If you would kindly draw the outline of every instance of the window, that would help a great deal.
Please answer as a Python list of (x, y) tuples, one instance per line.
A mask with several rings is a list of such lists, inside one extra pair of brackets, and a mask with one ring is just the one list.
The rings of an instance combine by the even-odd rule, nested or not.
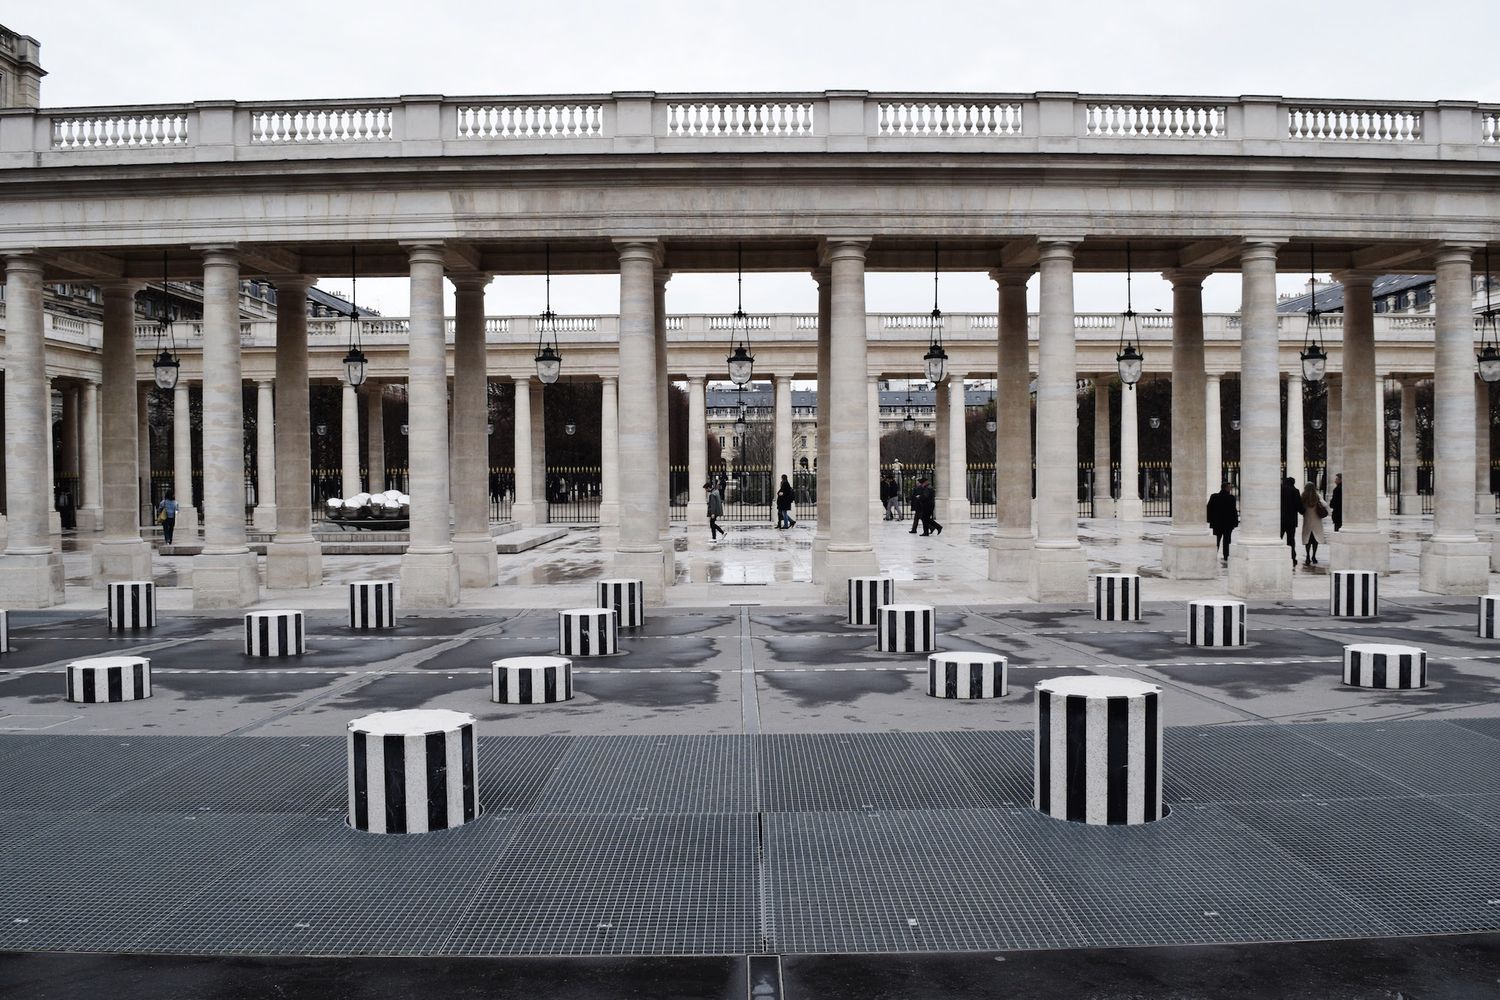
[(806, 448), (807, 446), (807, 436), (802, 434), (801, 439), (801, 447)]
[(719, 444), (721, 448), (725, 447), (726, 443), (726, 439), (723, 435), (719, 435)]

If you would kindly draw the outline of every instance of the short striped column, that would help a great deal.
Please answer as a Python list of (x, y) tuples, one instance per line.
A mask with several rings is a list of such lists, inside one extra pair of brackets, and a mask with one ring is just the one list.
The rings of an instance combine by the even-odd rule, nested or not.
[(989, 652), (968, 651), (935, 653), (928, 656), (928, 696), (955, 699), (974, 699), (1004, 697), (1008, 692), (1007, 669), (1007, 657)]
[(644, 600), (644, 581), (637, 579), (606, 579), (596, 582), (596, 594), (599, 607), (613, 610), (617, 618), (617, 627), (632, 628), (643, 626), (645, 621)]
[(1376, 617), (1379, 613), (1379, 575), (1377, 571), (1357, 570), (1331, 571), (1331, 591), (1330, 614), (1335, 617)]
[(1241, 601), (1226, 599), (1200, 599), (1189, 601), (1189, 642), (1191, 646), (1214, 647), (1242, 646), (1246, 644), (1246, 604)]
[(349, 627), (358, 630), (377, 630), (396, 628), (396, 581), (359, 581), (349, 583)]
[(617, 632), (615, 611), (609, 608), (563, 610), (559, 612), (559, 653), (564, 656), (584, 657), (613, 655), (617, 653)]
[(1140, 621), (1140, 578), (1137, 574), (1112, 573), (1095, 575), (1096, 621)]
[(877, 610), (881, 607), (895, 602), (894, 579), (888, 576), (855, 576), (848, 579), (848, 624), (854, 626), (872, 627), (878, 624)]
[(154, 628), (156, 618), (156, 593), (154, 583), (149, 581), (124, 581), (107, 583), (107, 621), (109, 630), (137, 630)]
[(348, 725), (348, 821), (353, 828), (374, 833), (423, 833), (458, 827), (480, 815), (473, 715), (447, 710), (404, 710), (376, 713), (353, 720)]
[(8, 620), (6, 611), (0, 609), (0, 655), (9, 651), (8, 638)]
[(306, 652), (303, 612), (294, 610), (273, 610), (246, 613), (244, 617), (245, 628), (244, 651), (246, 655), (254, 657), (283, 657), (302, 654)]
[(932, 606), (913, 604), (888, 604), (877, 608), (877, 629), (878, 649), (882, 652), (911, 653), (930, 653), (937, 649), (935, 611)]
[(1034, 736), (1034, 807), (1053, 818), (1096, 825), (1136, 825), (1161, 819), (1162, 813), (1162, 727), (1159, 686), (1138, 680), (1097, 676), (1069, 676), (1036, 684), (1036, 720)]
[[(1479, 597), (1477, 625), (1477, 637), (1492, 639), (1500, 637), (1500, 596), (1491, 595)], [(4, 652), (4, 623), (3, 612), (0, 612), (0, 652)]]
[(547, 704), (570, 700), (573, 696), (571, 660), (564, 656), (516, 656), (492, 661), (492, 684), (491, 701), (504, 704)]
[(151, 697), (151, 672), (149, 658), (130, 656), (112, 656), (79, 660), (66, 665), (67, 701), (79, 703), (108, 703), (140, 700)]
[(1427, 657), (1425, 651), (1416, 647), (1390, 644), (1367, 643), (1344, 646), (1343, 681), (1346, 685), (1368, 688), (1409, 689), (1425, 687), (1427, 683)]

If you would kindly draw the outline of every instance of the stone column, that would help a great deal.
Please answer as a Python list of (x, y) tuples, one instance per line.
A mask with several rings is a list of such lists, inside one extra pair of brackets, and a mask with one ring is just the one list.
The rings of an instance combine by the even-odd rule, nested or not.
[(546, 433), (546, 386), (538, 380), (529, 381), (530, 403), (532, 418), (530, 426), (531, 434), (529, 453), (531, 458), (531, 497), (536, 513), (537, 523), (548, 523), (547, 470)]
[(1210, 493), (1219, 491), (1223, 481), (1221, 375), (1208, 373), (1205, 377), (1205, 409), (1204, 413), (1205, 443), (1205, 483)]
[(818, 330), (816, 388), (816, 439), (817, 465), (816, 469), (817, 513), (813, 544), (812, 567), (813, 583), (826, 583), (826, 557), (832, 513), (830, 444), (832, 419), (830, 398), (831, 323), (832, 281), (828, 267), (818, 267), (811, 272), (818, 291)]
[(793, 434), (791, 377), (787, 375), (777, 375), (773, 377), (774, 409), (774, 442), (773, 483), (779, 486), (780, 476), (784, 474), (790, 478), (793, 473)]
[[(62, 403), (60, 441), (61, 456), (60, 454), (61, 474), (65, 477), (74, 477), (75, 481), (79, 478), (78, 443), (79, 415), (79, 391), (76, 385), (64, 385), (60, 391)], [(80, 501), (76, 491), (73, 500), (76, 507)]]
[[(607, 533), (607, 538), (601, 538), (601, 544), (607, 547), (618, 542), (618, 531), (620, 520), (619, 487), (619, 433), (617, 376), (604, 376), (601, 381), (601, 483), (600, 524), (602, 533)], [(698, 439), (697, 443), (700, 475), (703, 462), (701, 434), (694, 431), (691, 379), (688, 430), (689, 461), (691, 467), (695, 432)], [(697, 381), (697, 396), (700, 416), (703, 399), (703, 381), (700, 377)], [(692, 521), (691, 491), (701, 484), (701, 479), (696, 483), (689, 483), (689, 521)]]
[(535, 500), (533, 479), (534, 475), (531, 393), (531, 380), (529, 376), (513, 379), (514, 494), (512, 508), (512, 519), (521, 526), (534, 526), (538, 524), (538, 508)]
[(1096, 518), (1114, 518), (1116, 509), (1114, 497), (1111, 446), (1111, 426), (1110, 393), (1107, 377), (1097, 374), (1093, 379), (1094, 393), (1094, 462), (1093, 513)]
[[(302, 275), (277, 278), (274, 420), (275, 434), (276, 534), (267, 548), (266, 571), (267, 587), (274, 590), (317, 588), (322, 582), (321, 544), (312, 536), (310, 427), (306, 298), (310, 280)], [(185, 415), (187, 402), (185, 396), (178, 396)], [(179, 460), (190, 462), (190, 456)]]
[(1037, 536), (1029, 580), (1029, 597), (1041, 603), (1075, 602), (1085, 598), (1087, 590), (1087, 562), (1078, 538), (1076, 509), (1077, 473), (1077, 429), (1075, 313), (1073, 289), (1073, 242), (1043, 242), (1040, 255), (1040, 303), (1037, 390)]
[(653, 318), (655, 342), (656, 376), (656, 422), (658, 437), (657, 461), (659, 502), (658, 509), (658, 525), (663, 553), (663, 572), (666, 586), (670, 586), (675, 577), (675, 558), (674, 547), (670, 540), (670, 505), (669, 392), (671, 388), (666, 329), (665, 289), (672, 273), (658, 268), (653, 275)]
[(1471, 280), (1472, 248), (1452, 245), (1440, 249), (1436, 260), (1434, 411), (1434, 517), (1432, 534), (1422, 547), (1420, 562), (1420, 588), (1426, 592), (1455, 595), (1481, 595), (1487, 593), (1489, 561), (1476, 533), (1475, 494), (1475, 370)]
[(92, 550), (91, 565), (92, 586), (100, 589), (108, 582), (151, 579), (152, 552), (142, 537), (138, 449), (145, 445), (139, 441), (140, 411), (135, 373), (135, 296), (138, 284), (112, 281), (101, 285), (103, 296), (103, 335), (101, 365), (101, 450), (103, 535)]
[[(64, 601), (64, 574), (61, 559), (49, 538), (48, 512), (52, 505), (47, 469), (50, 411), (46, 391), (42, 264), (27, 254), (6, 256), (5, 437), (8, 531), (5, 554), (0, 557), (0, 608), (45, 608)], [(133, 366), (133, 321), (128, 326), (131, 343), (130, 362)], [(129, 499), (133, 517), (135, 500), (133, 493)]]
[(260, 588), (256, 555), (246, 547), (244, 432), (241, 353), (239, 321), (239, 261), (233, 249), (211, 248), (204, 252), (203, 320), (203, 395), (204, 543), (202, 553), (193, 559), (192, 583), (194, 608), (245, 608), (258, 600)]
[(453, 403), (454, 423), (451, 436), (455, 457), (452, 495), (455, 520), (453, 543), (461, 587), (494, 587), (498, 579), (497, 546), (489, 526), (488, 461), (474, 461), (475, 456), (488, 455), (488, 381), (484, 307), (484, 292), (491, 279), (489, 275), (464, 275), (453, 278), (455, 290), (455, 330), (453, 368)]
[(970, 515), (968, 495), (966, 398), (965, 393), (965, 372), (950, 372), (947, 379), (938, 389), (943, 398), (942, 406), (948, 413), (946, 428), (948, 437), (946, 479), (947, 507), (940, 519), (946, 532), (953, 532), (955, 539), (964, 540), (969, 534)]
[(1325, 374), (1326, 410), (1325, 435), (1326, 448), (1325, 459), (1327, 488), (1331, 494), (1335, 475), (1343, 473), (1343, 418), (1342, 414), (1343, 378), (1338, 374)]
[(1400, 380), (1402, 397), (1401, 406), (1399, 458), (1400, 464), (1400, 512), (1406, 515), (1422, 513), (1418, 483), (1419, 455), (1419, 439), (1416, 412), (1418, 380), (1414, 377), (1407, 377)]
[[(159, 499), (152, 490), (152, 474), (153, 470), (152, 441), (149, 422), (149, 401), (153, 384), (144, 382), (133, 382), (136, 399), (134, 414), (137, 425), (135, 438), (137, 443), (136, 455), (137, 461), (136, 475), (138, 484), (138, 523), (143, 526), (153, 524), (152, 508)], [(54, 512), (48, 515), (53, 519), (53, 534), (57, 533), (58, 528)], [(49, 483), (51, 480), (51, 453), (49, 449)], [(50, 385), (49, 381), (49, 418), (50, 414)]]
[(1475, 498), (1477, 514), (1491, 516), (1495, 514), (1494, 498), (1490, 491), (1491, 452), (1490, 411), (1490, 385), (1475, 377), (1475, 431), (1476, 439), (1475, 462), (1476, 493)]
[(1207, 496), (1199, 484), (1208, 484), (1211, 493), (1219, 490), (1219, 377), (1206, 378), (1204, 367), (1202, 284), (1205, 274), (1197, 271), (1176, 271), (1165, 274), (1173, 286), (1173, 333), (1171, 387), (1172, 522), (1163, 545), (1163, 574), (1172, 579), (1213, 579), (1217, 574), (1217, 552), (1213, 535), (1206, 524)]
[(663, 389), (659, 382), (655, 328), (655, 273), (662, 248), (655, 240), (616, 240), (620, 261), (619, 370), (620, 478), (620, 530), (612, 567), (613, 576), (643, 579), (648, 602), (662, 603), (668, 583), (660, 529), (661, 488), (660, 483), (659, 397)]
[(179, 508), (174, 530), (174, 544), (193, 544), (197, 540), (199, 525), (198, 511), (194, 502), (191, 422), (190, 405), (190, 385), (185, 379), (179, 379), (173, 393), (173, 489)]
[(357, 388), (343, 380), (341, 385), (340, 453), (342, 497), (348, 498), (362, 492), (360, 470), (359, 408)]
[(824, 457), (829, 467), (829, 481), (834, 495), (827, 498), (830, 512), (823, 587), (828, 604), (841, 604), (847, 600), (847, 580), (852, 576), (875, 574), (879, 566), (870, 539), (868, 465), (869, 461), (868, 376), (865, 291), (865, 254), (870, 241), (863, 239), (830, 239), (824, 248), (824, 262), (830, 273), (829, 424), (829, 449)]
[(880, 465), (880, 393), (878, 376), (869, 376), (867, 383), (867, 403), (869, 427), (869, 465), (870, 515), (872, 520), (884, 518), (884, 508), (879, 499)]
[(1299, 490), (1306, 484), (1306, 469), (1304, 435), (1304, 381), (1300, 373), (1292, 373), (1287, 376), (1286, 388), (1287, 398), (1285, 437), (1285, 475), (1293, 478)]
[(949, 415), (942, 384), (932, 387), (934, 420), (933, 434), (934, 454), (934, 466), (931, 485), (934, 492), (935, 515), (940, 522), (946, 517), (948, 506), (948, 476), (950, 436), (948, 431)]
[(1377, 474), (1378, 440), (1384, 434), (1377, 390), (1379, 383), (1374, 375), (1375, 349), (1371, 275), (1345, 272), (1335, 275), (1345, 289), (1342, 365), (1344, 379), (1342, 396), (1341, 431), (1343, 461), (1342, 528), (1331, 536), (1330, 567), (1335, 570), (1372, 570), (1384, 573), (1389, 570), (1389, 543), (1378, 524), (1379, 487)]
[(995, 270), (990, 275), (998, 287), (998, 334), (996, 364), (996, 529), (989, 542), (988, 579), (996, 581), (1017, 583), (1029, 580), (1029, 568), (1033, 544), (1031, 480), (1031, 423), (1029, 393), (1030, 372), (1026, 286), (1031, 273), (1023, 270)]
[[(706, 382), (705, 376), (690, 376), (688, 380), (689, 395), (687, 429), (688, 437), (688, 502), (686, 522), (689, 528), (705, 527), (707, 523), (706, 505), (701, 487), (708, 477), (707, 462)], [(699, 532), (690, 532), (690, 538), (700, 538)]]
[(101, 498), (102, 482), (99, 404), (99, 384), (93, 381), (86, 381), (82, 386), (80, 411), (81, 431), (79, 442), (81, 506), (78, 511), (78, 527), (80, 531), (96, 532), (102, 529), (102, 513)]
[[(366, 395), (367, 441), (366, 446), (369, 489), (371, 493), (381, 493), (387, 490), (385, 472), (385, 450), (383, 433), (384, 423), (384, 385), (366, 383)], [(486, 439), (482, 452), (488, 457), (488, 443)], [(486, 416), (488, 402), (486, 397)]]
[(1229, 591), (1239, 597), (1279, 599), (1292, 595), (1292, 556), (1279, 536), (1281, 481), (1279, 336), (1275, 286), (1277, 245), (1271, 242), (1247, 242), (1242, 252), (1242, 303), (1240, 384), (1241, 524), (1232, 544), (1229, 567)]
[(1389, 494), (1386, 481), (1387, 461), (1386, 392), (1387, 387), (1385, 378), (1377, 376), (1375, 380), (1375, 475), (1378, 519), (1387, 519), (1390, 514)]
[(257, 463), (256, 494), (257, 504), (253, 512), (252, 522), (255, 529), (261, 532), (275, 532), (277, 511), (275, 426), (273, 380), (257, 380), (257, 435)]
[(444, 255), (439, 245), (423, 244), (409, 247), (411, 293), (408, 374), (411, 517), (409, 545), (400, 565), (401, 600), (406, 607), (423, 608), (451, 607), (459, 601), (458, 567), (450, 537), (449, 507), (451, 496), (449, 477), (448, 390), (444, 306)]
[(1140, 521), (1144, 515), (1139, 486), (1139, 449), (1138, 392), (1135, 388), (1121, 384), (1120, 449), (1120, 485), (1116, 513), (1118, 519), (1124, 521)]

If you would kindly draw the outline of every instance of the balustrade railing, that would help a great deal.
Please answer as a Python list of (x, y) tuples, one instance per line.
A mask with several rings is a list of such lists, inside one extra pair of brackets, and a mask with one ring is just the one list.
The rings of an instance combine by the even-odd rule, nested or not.
[(1214, 138), (1227, 136), (1227, 108), (1223, 105), (1172, 104), (1153, 103), (1090, 103), (1085, 106), (1085, 133), (1089, 135), (1116, 136)]
[(358, 142), (388, 140), (393, 137), (393, 113), (390, 107), (328, 107), (267, 110), (252, 112), (250, 119), (250, 137), (253, 144), (321, 143), (330, 142)]
[(1484, 144), (1493, 144), (1500, 143), (1500, 111), (1486, 111), (1481, 114), (1481, 134), (1480, 141)]
[(133, 114), (127, 113), (112, 115), (104, 112), (96, 116), (54, 117), (51, 124), (51, 147), (59, 149), (100, 149), (133, 148), (187, 145), (189, 139), (188, 116), (183, 112), (169, 112), (158, 114)]
[(1416, 142), (1422, 139), (1423, 114), (1419, 111), (1360, 107), (1293, 106), (1288, 109), (1288, 137), (1294, 139), (1309, 139), (1335, 141)]
[(877, 134), (883, 136), (974, 136), (1017, 135), (1022, 132), (1022, 106), (1018, 103), (953, 103), (937, 101), (903, 101), (878, 103)]
[(811, 102), (783, 101), (764, 103), (724, 102), (666, 103), (666, 128), (668, 136), (808, 136), (814, 134), (813, 106)]
[(462, 139), (563, 138), (598, 137), (604, 134), (603, 104), (597, 103), (523, 103), (519, 104), (496, 104), (460, 105), (457, 109), (457, 136)]

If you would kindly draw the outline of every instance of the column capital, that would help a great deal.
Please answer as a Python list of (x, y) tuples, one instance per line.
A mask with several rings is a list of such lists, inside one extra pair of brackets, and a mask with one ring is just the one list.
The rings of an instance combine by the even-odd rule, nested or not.
[(817, 267), (811, 269), (810, 273), (817, 286), (821, 287), (831, 282), (831, 271), (825, 264), (821, 264)]
[(702, 385), (706, 384), (707, 375), (688, 375), (687, 380), (690, 386)]
[(435, 264), (446, 269), (446, 257), (442, 242), (403, 242), (399, 244), (407, 250), (409, 264)]
[(664, 246), (659, 239), (627, 238), (613, 238), (612, 242), (622, 263), (629, 261), (650, 263), (655, 268), (660, 267), (664, 258)]
[(1472, 267), (1475, 246), (1470, 244), (1444, 243), (1439, 246), (1434, 262), (1436, 267), (1446, 264), (1463, 264)]
[(792, 375), (774, 374), (771, 377), (776, 384), (790, 383)]
[(258, 388), (265, 388), (269, 389), (274, 387), (274, 378), (263, 378), (254, 380)]
[(447, 274), (448, 279), (457, 292), (483, 292), (493, 279), (493, 275), (482, 272), (465, 271)]
[(1019, 287), (1024, 288), (1035, 272), (1034, 268), (1026, 267), (1003, 267), (992, 269), (988, 272), (991, 279), (1000, 287)]
[(34, 251), (27, 250), (21, 251), (8, 250), (3, 252), (6, 274), (35, 274), (39, 276), (43, 273), (43, 266), (41, 261)]
[(872, 239), (872, 237), (829, 237), (822, 240), (819, 247), (819, 261), (822, 266), (829, 267), (835, 260), (850, 259), (864, 260)]
[(1370, 288), (1374, 282), (1383, 272), (1349, 269), (1330, 272), (1333, 278), (1347, 289), (1351, 287), (1358, 288)]
[(138, 279), (125, 279), (121, 278), (101, 280), (94, 283), (96, 288), (107, 295), (123, 295), (127, 297), (133, 297), (145, 286), (146, 282)]
[(1169, 268), (1161, 272), (1162, 277), (1172, 284), (1174, 288), (1201, 288), (1202, 283), (1212, 272), (1206, 269), (1196, 268)]
[(1054, 238), (1042, 240), (1039, 244), (1038, 262), (1043, 263), (1049, 261), (1067, 260), (1070, 264), (1074, 257), (1074, 250), (1078, 244), (1082, 242), (1081, 239)]
[(197, 251), (202, 255), (204, 266), (239, 266), (239, 249), (237, 244), (228, 244), (215, 244), (195, 245), (190, 248)]
[(1247, 238), (1241, 243), (1241, 262), (1256, 261), (1268, 261), (1275, 264), (1280, 247), (1287, 241), (1279, 238)]
[(601, 384), (611, 384), (618, 385), (618, 375), (601, 375), (600, 378)]
[(285, 291), (290, 292), (295, 289), (300, 289), (304, 294), (308, 288), (316, 284), (319, 279), (316, 275), (299, 274), (292, 274), (270, 275), (269, 279), (272, 285), (276, 288), (278, 293)]

